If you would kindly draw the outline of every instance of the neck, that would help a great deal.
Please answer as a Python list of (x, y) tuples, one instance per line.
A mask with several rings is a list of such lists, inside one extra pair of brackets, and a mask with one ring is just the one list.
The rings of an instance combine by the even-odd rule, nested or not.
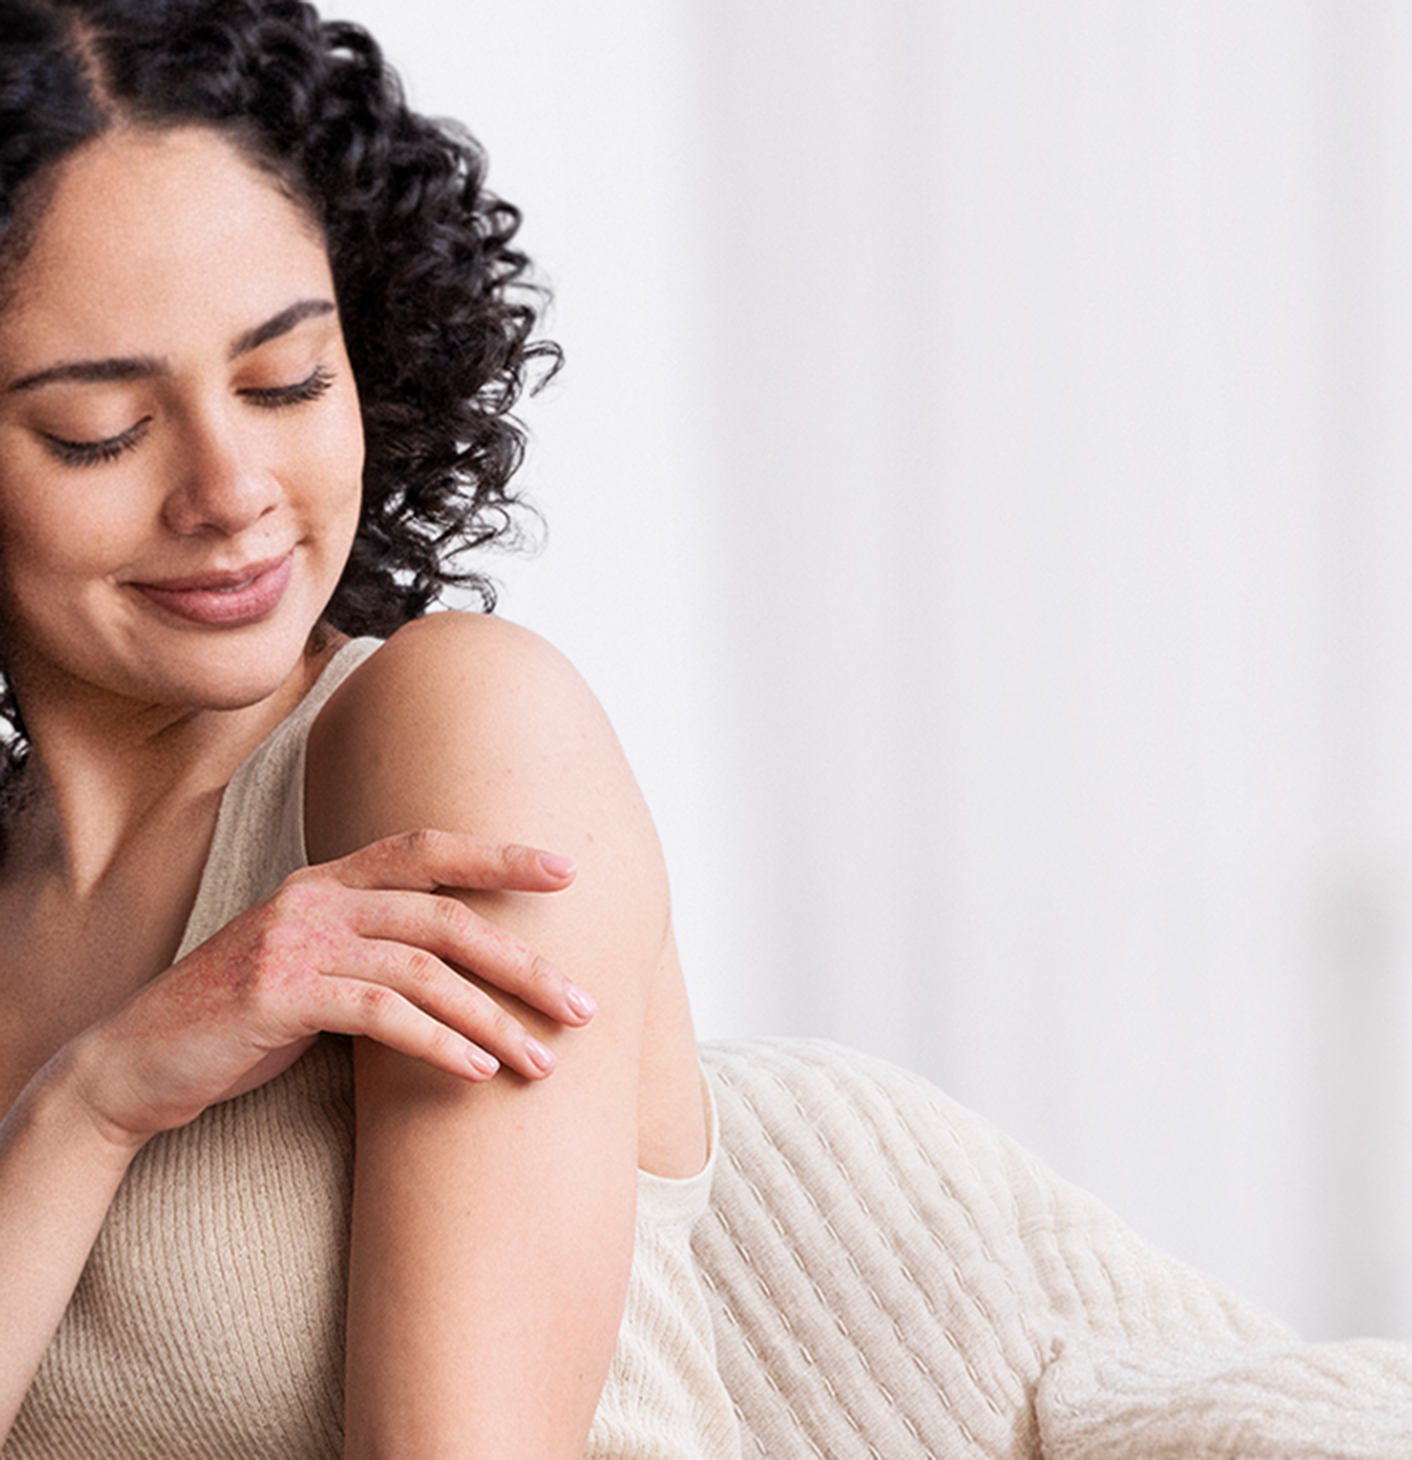
[(16, 695), (23, 707), (31, 751), (6, 828), (3, 873), (61, 879), (74, 897), (84, 898), (102, 882), (126, 848), (154, 825), (193, 814), (214, 814), (220, 794), (242, 761), (286, 717), (313, 684), (335, 645), (311, 648), (272, 694), (252, 705), (234, 709), (146, 705), (99, 695), (68, 685), (62, 695), (44, 684), (42, 675), (19, 675)]

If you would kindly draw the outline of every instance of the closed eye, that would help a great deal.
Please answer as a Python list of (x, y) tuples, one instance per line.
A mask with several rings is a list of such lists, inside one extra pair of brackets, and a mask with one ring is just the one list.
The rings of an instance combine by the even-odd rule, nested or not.
[(113, 461), (138, 443), (145, 434), (150, 418), (146, 417), (116, 436), (95, 441), (73, 441), (45, 432), (43, 437), (50, 451), (64, 464), (74, 466), (94, 466)]
[(311, 401), (325, 394), (334, 382), (334, 374), (320, 365), (315, 368), (308, 377), (291, 385), (272, 387), (247, 387), (240, 392), (246, 399), (261, 407), (276, 408)]
[[(144, 417), (121, 434), (95, 441), (75, 441), (46, 432), (42, 434), (48, 448), (65, 465), (81, 467), (101, 465), (113, 461), (138, 444), (145, 434), (151, 418)], [(245, 398), (261, 408), (273, 409), (312, 401), (324, 395), (334, 383), (334, 374), (320, 364), (303, 380), (288, 385), (272, 387), (247, 387), (240, 392)]]

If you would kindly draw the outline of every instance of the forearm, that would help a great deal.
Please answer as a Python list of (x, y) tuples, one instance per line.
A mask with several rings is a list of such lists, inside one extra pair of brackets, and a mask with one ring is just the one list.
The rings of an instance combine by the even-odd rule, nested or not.
[(119, 1145), (100, 1131), (77, 1097), (71, 1056), (62, 1053), (33, 1078), (0, 1124), (0, 1316), (6, 1337), (0, 1348), (0, 1444), (8, 1434), (45, 1351), (59, 1325), (99, 1231), (138, 1145)]

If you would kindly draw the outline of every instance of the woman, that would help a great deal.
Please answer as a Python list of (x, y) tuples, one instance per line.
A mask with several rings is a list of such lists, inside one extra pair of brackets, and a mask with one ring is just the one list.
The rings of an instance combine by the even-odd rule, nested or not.
[(506, 414), (537, 356), (512, 210), (484, 194), (474, 145), (408, 112), (367, 35), (287, 0), (2, 0), (0, 46), (0, 644), (11, 724), (0, 872), (0, 1313), (0, 1414), (10, 1455), (433, 1455), (734, 1454), (736, 1441), (686, 1243), (709, 1182), (709, 1128), (655, 835), (608, 725), (573, 671), (534, 636), (482, 615), (420, 615), (457, 573), (447, 556), (505, 532), (520, 438)]

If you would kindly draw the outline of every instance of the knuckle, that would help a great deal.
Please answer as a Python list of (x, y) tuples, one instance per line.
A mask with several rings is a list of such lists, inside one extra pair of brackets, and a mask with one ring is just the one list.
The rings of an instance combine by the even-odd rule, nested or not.
[(271, 907), (280, 921), (305, 921), (314, 915), (323, 899), (323, 888), (313, 879), (295, 874), (281, 885), (271, 900)]
[(298, 916), (300, 908), (307, 903), (307, 891), (304, 884), (287, 881), (276, 890), (268, 902), (268, 910), (276, 923)]
[(470, 923), (470, 914), (463, 904), (448, 896), (440, 895), (434, 898), (430, 911), (430, 916), (438, 931), (457, 939), (466, 932)]
[(541, 955), (527, 949), (521, 959), (520, 976), (525, 987), (543, 988), (555, 986), (559, 982), (557, 971), (551, 963)]
[(520, 1027), (517, 1021), (497, 1004), (492, 1003), (483, 1021), (495, 1040), (504, 1044), (519, 1033)]
[(405, 834), (404, 844), (408, 853), (419, 860), (435, 860), (445, 851), (446, 834), (434, 828), (422, 827)]
[(439, 980), (443, 966), (435, 956), (423, 949), (411, 949), (405, 959), (405, 972), (411, 983), (419, 989), (425, 989)]
[(381, 1019), (392, 1009), (396, 997), (391, 990), (381, 984), (365, 984), (358, 990), (357, 1001), (361, 1012), (370, 1019)]
[(427, 1031), (425, 1046), (426, 1053), (435, 1058), (446, 1058), (452, 1051), (454, 1036), (445, 1025), (435, 1024)]

